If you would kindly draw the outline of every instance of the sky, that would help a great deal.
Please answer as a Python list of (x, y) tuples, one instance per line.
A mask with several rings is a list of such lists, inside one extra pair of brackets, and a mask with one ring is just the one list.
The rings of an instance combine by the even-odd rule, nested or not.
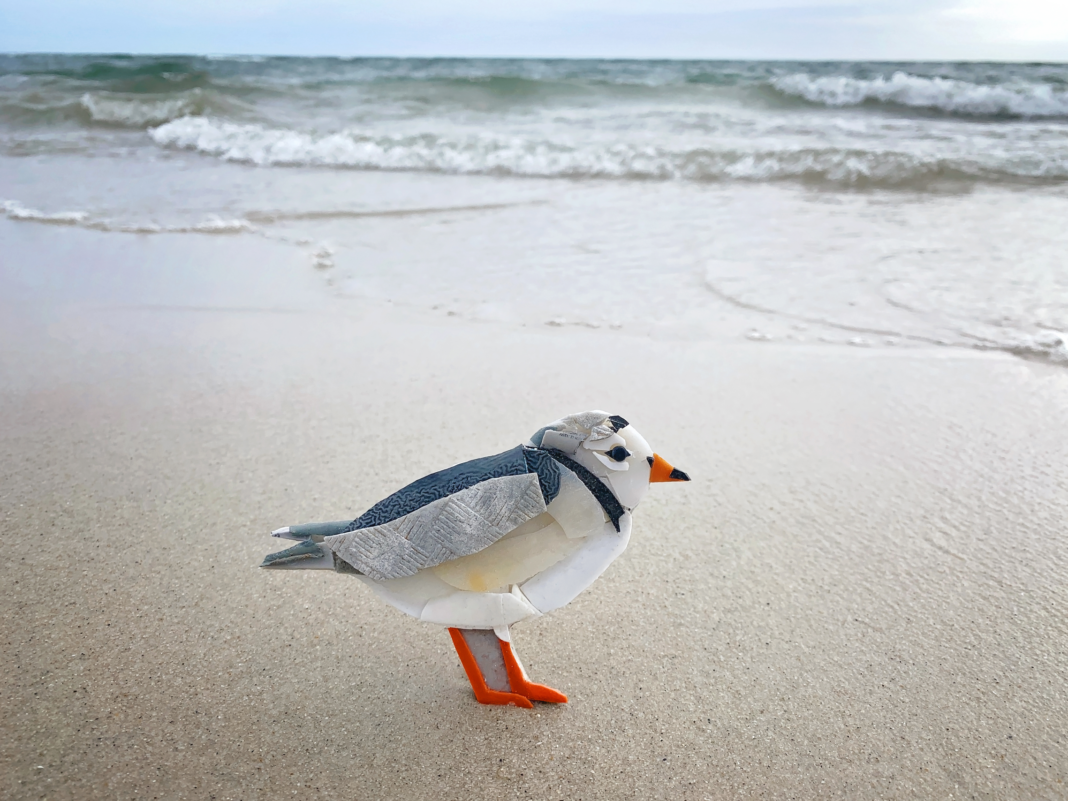
[(486, 56), (653, 58), (1068, 61), (1068, 0), (92, 0), (0, 0), (0, 52), (109, 52), (308, 55)]

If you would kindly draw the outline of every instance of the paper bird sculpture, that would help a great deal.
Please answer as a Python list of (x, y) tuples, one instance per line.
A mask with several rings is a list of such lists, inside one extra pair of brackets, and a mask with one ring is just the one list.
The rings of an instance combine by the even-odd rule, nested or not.
[(272, 533), (299, 544), (266, 557), (261, 567), (277, 569), (324, 569), (350, 574), (367, 583), (383, 600), (419, 620), (447, 627), (478, 702), (532, 707), (532, 701), (567, 703), (567, 697), (555, 689), (531, 682), (513, 647), (510, 625), (563, 607), (593, 583), (626, 548), (631, 532), (631, 515), (652, 482), (689, 481), (689, 477), (653, 452), (643, 437), (621, 416), (594, 411), (571, 415), (540, 429), (525, 443), (502, 453), (466, 462), (421, 478), (378, 503), (354, 520), (288, 526)]

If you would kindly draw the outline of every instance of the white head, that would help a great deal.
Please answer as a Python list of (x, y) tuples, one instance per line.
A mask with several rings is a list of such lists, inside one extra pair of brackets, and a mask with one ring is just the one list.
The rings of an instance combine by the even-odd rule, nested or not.
[(634, 509), (644, 496), (650, 483), (668, 481), (688, 481), (689, 477), (655, 454), (640, 433), (622, 417), (599, 411), (590, 411), (567, 416), (541, 429), (531, 437), (530, 444), (541, 448), (558, 450), (584, 467), (605, 482), (622, 505), (629, 509)]

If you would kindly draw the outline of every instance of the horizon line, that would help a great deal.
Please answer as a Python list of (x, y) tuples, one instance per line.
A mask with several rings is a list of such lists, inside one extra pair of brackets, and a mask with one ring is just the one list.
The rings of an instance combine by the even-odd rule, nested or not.
[(771, 62), (818, 63), (915, 64), (933, 63), (948, 64), (1006, 64), (1048, 66), (1068, 66), (1068, 61), (1044, 60), (1039, 59), (1023, 60), (996, 58), (951, 59), (941, 58), (882, 58), (872, 59), (848, 58), (794, 58), (782, 56), (770, 57), (670, 57), (604, 56), (486, 55), (406, 55), (372, 54), (351, 55), (295, 53), (263, 53), (171, 51), (136, 51), (93, 50), (81, 51), (25, 50), (21, 51), (0, 51), (0, 56), (71, 56), (126, 57), (148, 56), (161, 57), (188, 57), (216, 59), (267, 59), (272, 58), (358, 60), (365, 59), (506, 61), (511, 60), (570, 61), (680, 62)]

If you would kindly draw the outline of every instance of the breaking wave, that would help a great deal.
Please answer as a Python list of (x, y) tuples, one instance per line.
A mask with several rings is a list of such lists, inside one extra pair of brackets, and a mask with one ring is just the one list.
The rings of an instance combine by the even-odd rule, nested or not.
[(100, 92), (85, 92), (75, 99), (45, 98), (31, 95), (0, 102), (0, 120), (26, 125), (46, 125), (59, 122), (73, 123), (88, 127), (143, 129), (185, 117), (204, 114), (210, 111), (225, 111), (226, 105), (198, 89), (173, 96), (157, 98), (119, 95)]
[(374, 170), (413, 170), (460, 174), (485, 174), (542, 177), (709, 181), (730, 180), (767, 181), (788, 180), (856, 187), (872, 186), (909, 187), (940, 181), (1068, 178), (1068, 159), (1053, 152), (1040, 158), (1017, 159), (963, 155), (958, 157), (934, 156), (879, 149), (788, 146), (749, 150), (702, 148), (681, 150), (632, 144), (568, 143), (484, 134), (458, 138), (429, 133), (406, 136), (375, 135), (352, 130), (319, 136), (292, 130), (227, 122), (205, 117), (185, 117), (149, 130), (152, 141), (163, 147), (191, 150), (225, 160), (264, 166), (309, 166)]
[(843, 76), (827, 76), (813, 77), (805, 72), (771, 79), (771, 85), (782, 94), (801, 98), (812, 103), (833, 107), (856, 106), (868, 103), (879, 103), (960, 115), (983, 117), (1052, 118), (1068, 117), (1068, 92), (1048, 84), (1026, 83), (1012, 83), (985, 85), (952, 78), (917, 76), (899, 70), (888, 79), (881, 76), (869, 80)]
[(90, 93), (84, 93), (78, 103), (87, 113), (90, 122), (124, 127), (141, 128), (158, 125), (180, 118), (204, 113), (210, 106), (204, 94), (198, 89), (194, 89), (182, 95), (161, 99), (151, 100), (139, 98), (126, 98)]

